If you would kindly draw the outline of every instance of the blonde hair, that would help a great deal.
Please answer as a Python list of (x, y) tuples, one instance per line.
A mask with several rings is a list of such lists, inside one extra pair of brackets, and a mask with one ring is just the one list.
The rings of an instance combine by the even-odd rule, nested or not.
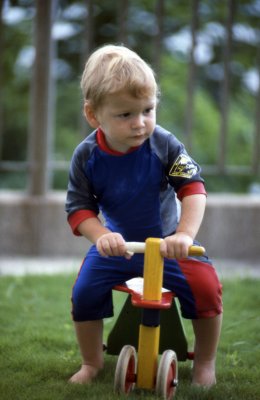
[(125, 89), (131, 95), (138, 98), (153, 96), (159, 96), (159, 91), (152, 68), (135, 52), (123, 46), (115, 45), (105, 45), (94, 52), (89, 58), (86, 63), (81, 80), (81, 87), (83, 94), (85, 100), (89, 101), (94, 109), (98, 108), (102, 103), (107, 95), (116, 93)]

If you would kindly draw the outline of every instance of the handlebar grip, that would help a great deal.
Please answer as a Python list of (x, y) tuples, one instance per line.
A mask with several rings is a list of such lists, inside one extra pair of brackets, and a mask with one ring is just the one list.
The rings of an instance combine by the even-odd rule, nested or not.
[[(132, 255), (132, 254), (137, 253), (144, 253), (146, 244), (143, 242), (126, 242), (126, 244), (127, 252)], [(198, 246), (194, 245), (189, 248), (189, 256), (203, 256), (205, 253), (205, 248), (201, 246)]]
[(128, 252), (131, 253), (144, 253), (145, 251), (145, 243), (143, 242), (126, 242), (126, 247)]
[(202, 256), (204, 255), (206, 251), (204, 247), (200, 246), (199, 246), (194, 245), (189, 248), (189, 256)]

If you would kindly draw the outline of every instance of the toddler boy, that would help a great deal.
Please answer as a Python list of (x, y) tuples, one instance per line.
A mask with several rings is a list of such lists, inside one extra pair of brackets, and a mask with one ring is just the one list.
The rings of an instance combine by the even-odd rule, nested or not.
[[(69, 381), (76, 383), (89, 383), (103, 367), (103, 319), (113, 316), (112, 287), (136, 276), (142, 275), (143, 255), (139, 254), (129, 257), (126, 251), (125, 241), (144, 241), (149, 237), (163, 238), (160, 249), (165, 261), (163, 286), (174, 292), (179, 300), (183, 316), (192, 320), (195, 337), (195, 353), (192, 384), (209, 387), (215, 383), (215, 361), (221, 326), (222, 314), (221, 287), (214, 268), (207, 257), (188, 257), (188, 249), (193, 243), (203, 218), (206, 200), (206, 193), (200, 167), (187, 153), (183, 145), (175, 136), (156, 124), (156, 110), (159, 92), (152, 68), (134, 52), (123, 46), (106, 45), (93, 53), (86, 63), (81, 82), (84, 99), (84, 114), (87, 121), (94, 130), (75, 150), (71, 164), (66, 206), (69, 223), (75, 235), (82, 235), (93, 243), (83, 263), (73, 289), (72, 300), (72, 314), (82, 359), (82, 367)], [(181, 212), (178, 218), (176, 196), (181, 202)], [(104, 215), (105, 224), (99, 218), (99, 211)]]

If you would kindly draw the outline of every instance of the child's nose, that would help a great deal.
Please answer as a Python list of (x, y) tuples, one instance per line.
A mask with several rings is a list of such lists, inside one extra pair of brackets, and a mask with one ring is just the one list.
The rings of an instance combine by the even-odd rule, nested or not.
[(145, 126), (144, 120), (144, 116), (141, 114), (135, 116), (132, 123), (132, 127), (133, 129), (137, 129)]

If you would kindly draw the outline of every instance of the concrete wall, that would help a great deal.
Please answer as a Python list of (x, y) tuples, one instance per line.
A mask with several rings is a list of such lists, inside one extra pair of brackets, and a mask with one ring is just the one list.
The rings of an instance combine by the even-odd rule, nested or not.
[[(8, 192), (0, 192), (0, 256), (43, 256), (82, 257), (90, 245), (85, 239), (73, 236), (67, 223), (64, 208), (65, 192), (52, 193), (45, 197), (37, 197), (31, 198), (22, 193)], [(207, 249), (210, 256), (218, 258), (225, 258), (256, 261), (260, 261), (260, 196), (214, 195), (210, 194), (208, 199), (205, 217), (198, 238)]]
[(246, 195), (234, 195), (227, 194), (223, 195), (209, 195), (204, 219), (198, 237), (205, 245), (208, 252), (212, 257), (221, 258), (228, 258), (242, 260), (260, 261), (260, 196)]
[(65, 196), (63, 192), (52, 193), (45, 197), (38, 196), (30, 197), (24, 194), (18, 193), (2, 192), (0, 195), (0, 255), (45, 256), (83, 256), (89, 245), (84, 239), (73, 235), (66, 220), (66, 214), (64, 210)]

